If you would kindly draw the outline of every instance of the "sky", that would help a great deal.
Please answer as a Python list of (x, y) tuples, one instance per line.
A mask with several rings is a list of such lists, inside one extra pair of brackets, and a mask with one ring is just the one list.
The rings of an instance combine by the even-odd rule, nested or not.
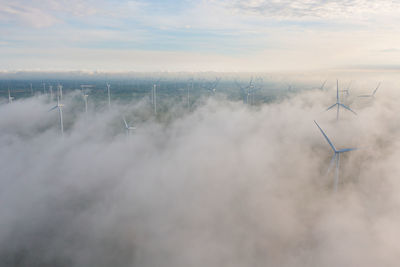
[(62, 71), (77, 70), (120, 71), (266, 71), (324, 69), (331, 68), (397, 68), (400, 57), (400, 31), (398, 27), (400, 18), (400, 1), (341, 0), (337, 1), (307, 0), (290, 1), (286, 0), (253, 0), (249, 1), (237, 0), (145, 0), (120, 1), (88, 0), (0, 0), (0, 71), (29, 70)]

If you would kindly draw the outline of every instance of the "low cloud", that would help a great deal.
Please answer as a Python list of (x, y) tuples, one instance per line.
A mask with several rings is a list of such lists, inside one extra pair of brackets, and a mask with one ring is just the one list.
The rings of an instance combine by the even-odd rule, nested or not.
[[(396, 122), (400, 95), (395, 89), (395, 80), (387, 76), (375, 99), (357, 99), (356, 94), (370, 90), (380, 76), (369, 76), (352, 86), (353, 96), (343, 100), (359, 113), (358, 117), (341, 110), (341, 121), (335, 122), (336, 112), (321, 112), (335, 101), (334, 82), (327, 83), (326, 91), (314, 90), (299, 92), (284, 100), (251, 108), (238, 101), (228, 101), (222, 95), (211, 98), (190, 113), (178, 102), (169, 111), (177, 117), (167, 122), (153, 118), (147, 99), (123, 104), (114, 101), (112, 111), (102, 108), (105, 102), (94, 103), (89, 96), (89, 115), (83, 117), (83, 103), (78, 92), (66, 94), (64, 114), (66, 131), (63, 139), (59, 135), (57, 111), (46, 112), (53, 104), (44, 96), (17, 100), (10, 104), (0, 104), (0, 213), (0, 265), (50, 266), (304, 266), (397, 266), (399, 259), (398, 229), (400, 201), (399, 194), (399, 128)], [(332, 173), (325, 175), (332, 151), (314, 124), (316, 118), (337, 147), (358, 146), (361, 150), (348, 153), (341, 158), (339, 191), (334, 195)], [(128, 138), (123, 129), (122, 115), (135, 124), (137, 131)], [(297, 83), (310, 82), (306, 76), (298, 75)], [(342, 79), (355, 78), (349, 74)]]

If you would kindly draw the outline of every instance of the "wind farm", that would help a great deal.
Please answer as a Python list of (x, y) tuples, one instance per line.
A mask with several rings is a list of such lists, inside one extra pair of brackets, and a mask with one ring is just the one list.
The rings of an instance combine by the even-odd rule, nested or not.
[(399, 192), (400, 128), (397, 123), (400, 112), (399, 67), (400, 58), (398, 22), (400, 3), (393, 1), (304, 1), (234, 0), (174, 1), (136, 0), (6, 1), (0, 1), (0, 202), (0, 266), (103, 267), (192, 267), (237, 267), (260, 266), (275, 267), (400, 266)]

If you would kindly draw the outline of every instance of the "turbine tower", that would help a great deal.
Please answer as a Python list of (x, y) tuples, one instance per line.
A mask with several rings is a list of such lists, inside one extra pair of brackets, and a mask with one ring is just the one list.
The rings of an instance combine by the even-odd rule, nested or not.
[(109, 83), (105, 84), (107, 85), (108, 97), (108, 108), (111, 109), (111, 105), (110, 92), (110, 84)]
[(348, 148), (337, 150), (333, 144), (321, 128), (315, 120), (314, 121), (315, 123), (334, 152), (334, 154), (331, 160), (327, 173), (329, 172), (334, 162), (335, 162), (335, 172), (334, 189), (335, 193), (337, 190), (339, 179), (339, 170), (340, 158), (340, 154), (346, 152), (350, 151), (357, 150), (357, 148)]
[(357, 115), (357, 113), (355, 112), (350, 108), (340, 102), (339, 94), (338, 81), (337, 79), (337, 90), (336, 99), (336, 103), (331, 106), (325, 110), (329, 110), (335, 107), (336, 105), (337, 107), (337, 121), (339, 118), (339, 111), (340, 107), (342, 107), (350, 111), (354, 114)]
[(153, 86), (153, 98), (154, 112), (155, 116), (157, 113), (157, 103), (156, 90), (157, 86), (155, 83)]
[[(187, 89), (187, 108), (189, 112), (190, 110), (190, 91), (189, 93), (190, 86), (188, 86)], [(193, 92), (193, 79), (191, 79), (191, 88)]]
[(58, 108), (59, 112), (60, 127), (61, 135), (63, 136), (64, 129), (63, 128), (63, 117), (62, 108), (64, 105), (60, 103), (60, 98), (58, 95), (57, 100), (57, 105), (50, 109), (49, 111), (51, 111), (57, 108)]
[(125, 117), (123, 117), (124, 125), (125, 123), (126, 135), (129, 136), (130, 136), (130, 132), (131, 130), (135, 130), (136, 128), (137, 127), (129, 126), (125, 119)]

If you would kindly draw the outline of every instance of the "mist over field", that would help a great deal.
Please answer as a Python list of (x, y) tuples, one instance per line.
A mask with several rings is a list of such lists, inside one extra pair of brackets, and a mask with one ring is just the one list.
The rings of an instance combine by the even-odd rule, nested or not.
[[(5, 266), (206, 266), (210, 267), (229, 266), (397, 266), (400, 259), (400, 223), (399, 134), (400, 94), (395, 73), (340, 74), (339, 81), (342, 90), (353, 79), (349, 97), (341, 93), (343, 102), (357, 112), (357, 116), (345, 110), (340, 109), (340, 120), (336, 122), (336, 110), (323, 111), (336, 102), (335, 77), (329, 77), (325, 90), (311, 89), (288, 92), (285, 96), (264, 103), (259, 101), (253, 106), (243, 104), (240, 97), (235, 100), (222, 93), (202, 97), (187, 110), (184, 99), (164, 100), (160, 91), (160, 105), (170, 106), (167, 112), (154, 117), (147, 97), (124, 100), (114, 97), (111, 110), (107, 109), (104, 98), (96, 104), (89, 98), (89, 113), (84, 115), (80, 90), (67, 90), (63, 98), (65, 134), (60, 137), (57, 111), (47, 112), (55, 104), (45, 95), (16, 99), (9, 105), (4, 98), (0, 109), (0, 265)], [(333, 170), (326, 174), (333, 152), (312, 120), (317, 120), (337, 148), (359, 147), (359, 150), (346, 153), (340, 158), (340, 178), (338, 192), (333, 192)], [(284, 91), (290, 83), (294, 88), (318, 87), (325, 78), (299, 75), (289, 81), (283, 77), (274, 80)], [(380, 80), (382, 84), (374, 99), (360, 99), (357, 95), (371, 93)], [(126, 137), (122, 116), (137, 129)], [(237, 87), (227, 85), (227, 90), (239, 91)], [(267, 85), (259, 94), (270, 92)]]

